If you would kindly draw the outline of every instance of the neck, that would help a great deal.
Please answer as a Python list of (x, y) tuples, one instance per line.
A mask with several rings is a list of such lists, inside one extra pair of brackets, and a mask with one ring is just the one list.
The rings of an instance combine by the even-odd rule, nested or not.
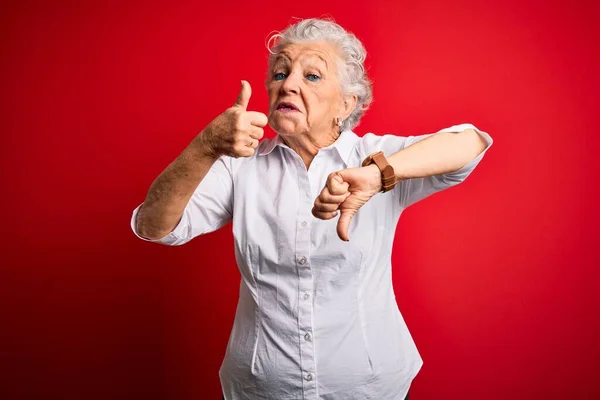
[(312, 161), (320, 149), (330, 146), (333, 143), (339, 138), (340, 134), (336, 130), (325, 134), (313, 135), (309, 133), (304, 134), (286, 135), (281, 135), (283, 141), (303, 159), (306, 169), (308, 169)]

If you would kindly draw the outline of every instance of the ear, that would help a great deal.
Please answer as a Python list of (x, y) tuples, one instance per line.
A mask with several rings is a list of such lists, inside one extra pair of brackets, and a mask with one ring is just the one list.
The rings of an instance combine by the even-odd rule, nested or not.
[(342, 115), (344, 120), (348, 118), (355, 109), (357, 105), (358, 100), (356, 95), (352, 94), (353, 95), (347, 95), (343, 97), (342, 111)]

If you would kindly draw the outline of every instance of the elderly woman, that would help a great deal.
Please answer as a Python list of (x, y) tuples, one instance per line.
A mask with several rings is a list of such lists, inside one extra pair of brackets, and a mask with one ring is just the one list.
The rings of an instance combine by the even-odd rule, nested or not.
[[(225, 399), (356, 399), (403, 400), (423, 363), (396, 303), (392, 284), (391, 253), (396, 225), (403, 210), (420, 199), (462, 182), (471, 173), (493, 141), (489, 135), (468, 124), (456, 125), (433, 134), (407, 137), (369, 134), (359, 137), (352, 131), (371, 102), (371, 85), (364, 68), (365, 51), (359, 39), (332, 21), (309, 19), (298, 22), (270, 39), (269, 69), (266, 84), (269, 100), (269, 115), (247, 110), (252, 88), (243, 80), (237, 102), (214, 119), (153, 182), (143, 204), (132, 213), (132, 229), (142, 239), (169, 245), (181, 245), (202, 234), (212, 232), (232, 221), (236, 258), (241, 276), (239, 300), (232, 332), (219, 374)], [(274, 139), (260, 141), (267, 123), (278, 134)]]

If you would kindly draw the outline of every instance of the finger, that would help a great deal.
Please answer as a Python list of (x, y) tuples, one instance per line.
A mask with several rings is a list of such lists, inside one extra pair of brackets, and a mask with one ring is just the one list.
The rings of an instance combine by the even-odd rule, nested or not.
[(264, 113), (253, 111), (248, 111), (247, 113), (247, 117), (246, 117), (250, 124), (261, 128), (267, 125), (268, 123), (268, 117)]
[(255, 149), (258, 145), (255, 143), (251, 143), (250, 140), (256, 143), (256, 139), (247, 139), (247, 140), (235, 143), (233, 147), (231, 153), (236, 155), (238, 157), (248, 157), (254, 154)]
[(349, 241), (348, 231), (349, 231), (350, 222), (355, 214), (357, 210), (346, 209), (342, 209), (340, 213), (340, 217), (338, 221), (337, 228), (337, 233), (340, 238), (345, 241)]
[(253, 147), (248, 147), (248, 146), (241, 150), (239, 151), (235, 154), (239, 157), (250, 157), (254, 154), (255, 150)]
[(315, 211), (324, 212), (332, 212), (338, 210), (339, 207), (341, 203), (327, 203), (315, 202), (315, 204), (313, 208)]
[(312, 212), (313, 216), (314, 216), (317, 218), (324, 220), (328, 220), (333, 218), (337, 216), (338, 215), (338, 211), (330, 212), (320, 212), (313, 209)]
[(330, 174), (327, 180), (327, 187), (330, 193), (334, 195), (340, 195), (344, 194), (348, 192), (349, 184), (345, 182), (339, 172), (334, 173)]
[(253, 148), (253, 149), (257, 148), (259, 144), (259, 140), (251, 138), (250, 137), (248, 144), (247, 143), (246, 147)]
[(237, 99), (235, 103), (235, 106), (237, 106), (246, 110), (252, 93), (250, 84), (246, 81), (242, 80), (241, 83), (241, 88)]
[(264, 135), (264, 129), (252, 126), (249, 129), (248, 127), (249, 135), (250, 137), (254, 139), (261, 140)]
[(344, 201), (349, 197), (351, 193), (347, 192), (341, 195), (332, 195), (329, 191), (327, 187), (325, 187), (322, 191), (321, 193), (316, 200), (322, 203), (340, 204)]

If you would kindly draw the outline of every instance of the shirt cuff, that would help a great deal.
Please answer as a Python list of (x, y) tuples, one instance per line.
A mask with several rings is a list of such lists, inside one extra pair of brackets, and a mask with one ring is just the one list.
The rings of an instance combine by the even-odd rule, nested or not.
[(446, 132), (453, 133), (459, 133), (465, 130), (470, 129), (474, 129), (479, 135), (483, 137), (487, 144), (485, 151), (493, 144), (493, 140), (489, 134), (480, 130), (473, 125), (468, 123), (463, 124), (455, 125), (451, 127), (442, 129), (436, 133)]
[(142, 203), (133, 211), (131, 221), (131, 228), (134, 234), (140, 239), (149, 242), (162, 244), (167, 245), (173, 245), (182, 244), (186, 229), (186, 225), (184, 221), (185, 213), (175, 228), (170, 233), (163, 237), (158, 239), (149, 239), (141, 236), (137, 230), (136, 223), (138, 213), (143, 203)]
[(480, 130), (473, 125), (468, 123), (464, 123), (440, 130), (437, 133), (447, 132), (452, 133), (459, 133), (463, 131), (468, 129), (472, 129), (476, 131), (486, 142), (486, 146), (484, 150), (474, 159), (466, 165), (458, 170), (447, 174), (444, 174), (452, 176), (455, 175), (460, 175), (464, 173), (472, 170), (481, 160), (486, 152), (491, 146), (493, 144), (493, 140), (489, 134), (485, 132)]

